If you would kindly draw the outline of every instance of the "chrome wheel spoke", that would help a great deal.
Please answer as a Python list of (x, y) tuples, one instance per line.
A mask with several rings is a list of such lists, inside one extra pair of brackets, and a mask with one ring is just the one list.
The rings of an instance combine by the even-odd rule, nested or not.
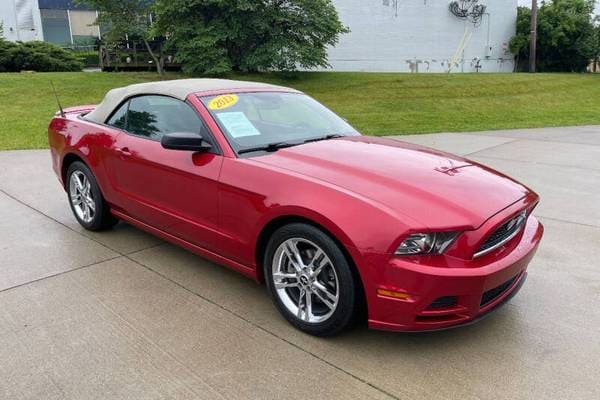
[(296, 282), (275, 282), (274, 284), (276, 289), (281, 289), (288, 288), (299, 287), (299, 284)]
[(312, 313), (312, 296), (310, 292), (306, 292), (305, 295), (305, 303), (304, 320), (308, 322), (309, 321), (310, 321), (313, 316)]
[(296, 287), (299, 287), (299, 283), (297, 282), (285, 282), (281, 281), (283, 282), (274, 282), (275, 288), (280, 289)]
[(75, 184), (77, 188), (80, 193), (83, 193), (84, 187), (82, 180), (85, 179), (83, 175), (83, 174), (78, 173), (74, 173), (75, 179)]
[(325, 295), (329, 300), (333, 302), (337, 302), (337, 297), (336, 295), (329, 292), (328, 288), (324, 286), (324, 285), (317, 281), (315, 281), (314, 285), (316, 289)]
[(90, 197), (90, 192), (91, 186), (89, 180), (85, 179), (85, 182), (83, 186), (83, 192), (82, 194), (87, 197)]
[(302, 315), (303, 315), (305, 298), (306, 292), (305, 290), (301, 290), (300, 293), (300, 297), (299, 295), (298, 302), (297, 317), (301, 319), (304, 319)]
[(76, 206), (80, 206), (83, 201), (80, 195), (71, 195), (71, 200), (73, 205)]
[(69, 191), (72, 197), (80, 193), (77, 187), (76, 179), (72, 178), (71, 179), (69, 183)]
[[(273, 277), (274, 283), (276, 289), (280, 289), (294, 287), (299, 287), (298, 279), (296, 274), (288, 273), (273, 273)], [(293, 282), (288, 281), (293, 279)]]
[(328, 259), (323, 259), (319, 266), (312, 271), (312, 276), (316, 278), (322, 271), (325, 266), (329, 264), (329, 259), (327, 258)]
[[(315, 269), (318, 268), (317, 263), (319, 260), (323, 261), (326, 257), (324, 252), (320, 249), (317, 249), (314, 253), (314, 254), (307, 267), (314, 273)], [(322, 263), (318, 264), (322, 266)]]
[(286, 254), (296, 269), (297, 268), (301, 269), (304, 265), (299, 251), (297, 247), (297, 243), (293, 240), (289, 240), (286, 244), (285, 248), (286, 252)]
[(285, 273), (279, 272), (277, 273), (273, 273), (273, 277), (275, 281), (280, 281), (286, 279), (292, 279), (297, 280), (297, 275), (292, 273)]
[(91, 210), (91, 211), (95, 212), (95, 205), (94, 201), (90, 198), (88, 197), (86, 200), (86, 202), (88, 206)]
[(335, 307), (335, 303), (325, 298), (320, 292), (320, 290), (315, 290), (314, 293), (317, 298), (330, 309), (332, 309)]

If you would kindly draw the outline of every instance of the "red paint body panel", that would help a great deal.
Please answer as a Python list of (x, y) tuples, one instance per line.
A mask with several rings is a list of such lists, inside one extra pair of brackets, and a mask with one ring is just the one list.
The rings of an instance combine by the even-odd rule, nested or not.
[(358, 136), (318, 142), (285, 149), (268, 156), (255, 158), (256, 161), (276, 166), (330, 183), (355, 193), (361, 193), (393, 211), (400, 219), (410, 221), (414, 228), (429, 228), (442, 229), (464, 227), (476, 228), (496, 212), (525, 196), (528, 190), (510, 179), (465, 159), (429, 149), (385, 138)]
[[(258, 280), (262, 276), (257, 250), (259, 235), (269, 223), (283, 217), (302, 218), (322, 227), (342, 244), (359, 272), (367, 299), (369, 323), (374, 328), (398, 330), (424, 330), (444, 328), (473, 320), (502, 302), (518, 288), (543, 233), (543, 227), (531, 214), (539, 197), (526, 187), (503, 175), (469, 160), (434, 150), (389, 139), (358, 136), (310, 143), (251, 158), (238, 158), (217, 125), (196, 95), (190, 95), (187, 102), (198, 111), (215, 140), (221, 154), (166, 150), (158, 142), (133, 136), (121, 130), (81, 119), (80, 115), (92, 110), (94, 105), (66, 109), (64, 118), (58, 115), (50, 122), (49, 139), (54, 169), (62, 182), (65, 158), (79, 157), (90, 167), (115, 215), (141, 228)], [(464, 231), (444, 255), (399, 257), (392, 253), (411, 232), (457, 230)], [(529, 210), (526, 228), (511, 241), (485, 256), (473, 258), (475, 252), (492, 231), (523, 210)], [(482, 294), (512, 279), (512, 284), (491, 303), (480, 306)], [(459, 302), (449, 309), (427, 309), (434, 300), (446, 296), (456, 296)], [(377, 289), (386, 289), (409, 294), (402, 300), (377, 295)]]
[[(157, 142), (123, 133), (116, 136), (114, 144), (119, 151), (113, 149), (111, 156), (106, 159), (105, 167), (110, 185), (116, 193), (114, 203), (117, 207), (133, 217), (169, 234), (184, 238), (193, 244), (209, 249), (215, 249), (219, 222), (218, 207), (218, 179), (224, 157), (208, 153), (189, 154), (189, 152), (167, 151)], [(193, 190), (200, 186), (203, 190)]]

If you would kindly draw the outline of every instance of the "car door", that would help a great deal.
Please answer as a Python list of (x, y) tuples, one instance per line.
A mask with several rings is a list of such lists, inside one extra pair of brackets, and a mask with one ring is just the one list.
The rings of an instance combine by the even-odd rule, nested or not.
[[(146, 95), (132, 98), (111, 116), (107, 123), (121, 129), (122, 133), (117, 136), (113, 153), (108, 166), (109, 174), (113, 186), (120, 195), (120, 207), (126, 213), (144, 223), (207, 249), (215, 249), (218, 220), (218, 177), (222, 162), (222, 157), (213, 139), (195, 110), (185, 102), (165, 96)], [(199, 134), (213, 146), (211, 151), (199, 153), (190, 151), (169, 150), (162, 147), (160, 141), (163, 135), (171, 132), (190, 132)]]

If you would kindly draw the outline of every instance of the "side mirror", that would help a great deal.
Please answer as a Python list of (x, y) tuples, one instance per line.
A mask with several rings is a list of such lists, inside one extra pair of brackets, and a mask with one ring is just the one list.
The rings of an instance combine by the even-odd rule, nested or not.
[(210, 150), (212, 146), (197, 133), (178, 132), (162, 135), (161, 142), (162, 147), (166, 149), (177, 150), (182, 150), (200, 152), (206, 152)]

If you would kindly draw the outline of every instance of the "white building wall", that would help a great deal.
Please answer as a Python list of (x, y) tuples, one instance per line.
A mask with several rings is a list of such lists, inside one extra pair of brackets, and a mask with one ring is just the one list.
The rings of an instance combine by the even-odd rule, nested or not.
[[(516, 33), (517, 0), (484, 0), (479, 3), (487, 5), (487, 12), (478, 26), (458, 18), (449, 11), (449, 0), (333, 0), (343, 23), (351, 29), (351, 33), (342, 35), (339, 44), (329, 50), (329, 62), (336, 71), (440, 72), (475, 72), (477, 63), (476, 58), (480, 59), (480, 72), (511, 72), (513, 68), (513, 57), (508, 51), (508, 41)], [(461, 43), (465, 36), (464, 52)]]
[(4, 38), (10, 41), (20, 41), (43, 40), (43, 34), (41, 26), (41, 19), (40, 12), (37, 0), (0, 0), (0, 22), (3, 27), (3, 34)]

